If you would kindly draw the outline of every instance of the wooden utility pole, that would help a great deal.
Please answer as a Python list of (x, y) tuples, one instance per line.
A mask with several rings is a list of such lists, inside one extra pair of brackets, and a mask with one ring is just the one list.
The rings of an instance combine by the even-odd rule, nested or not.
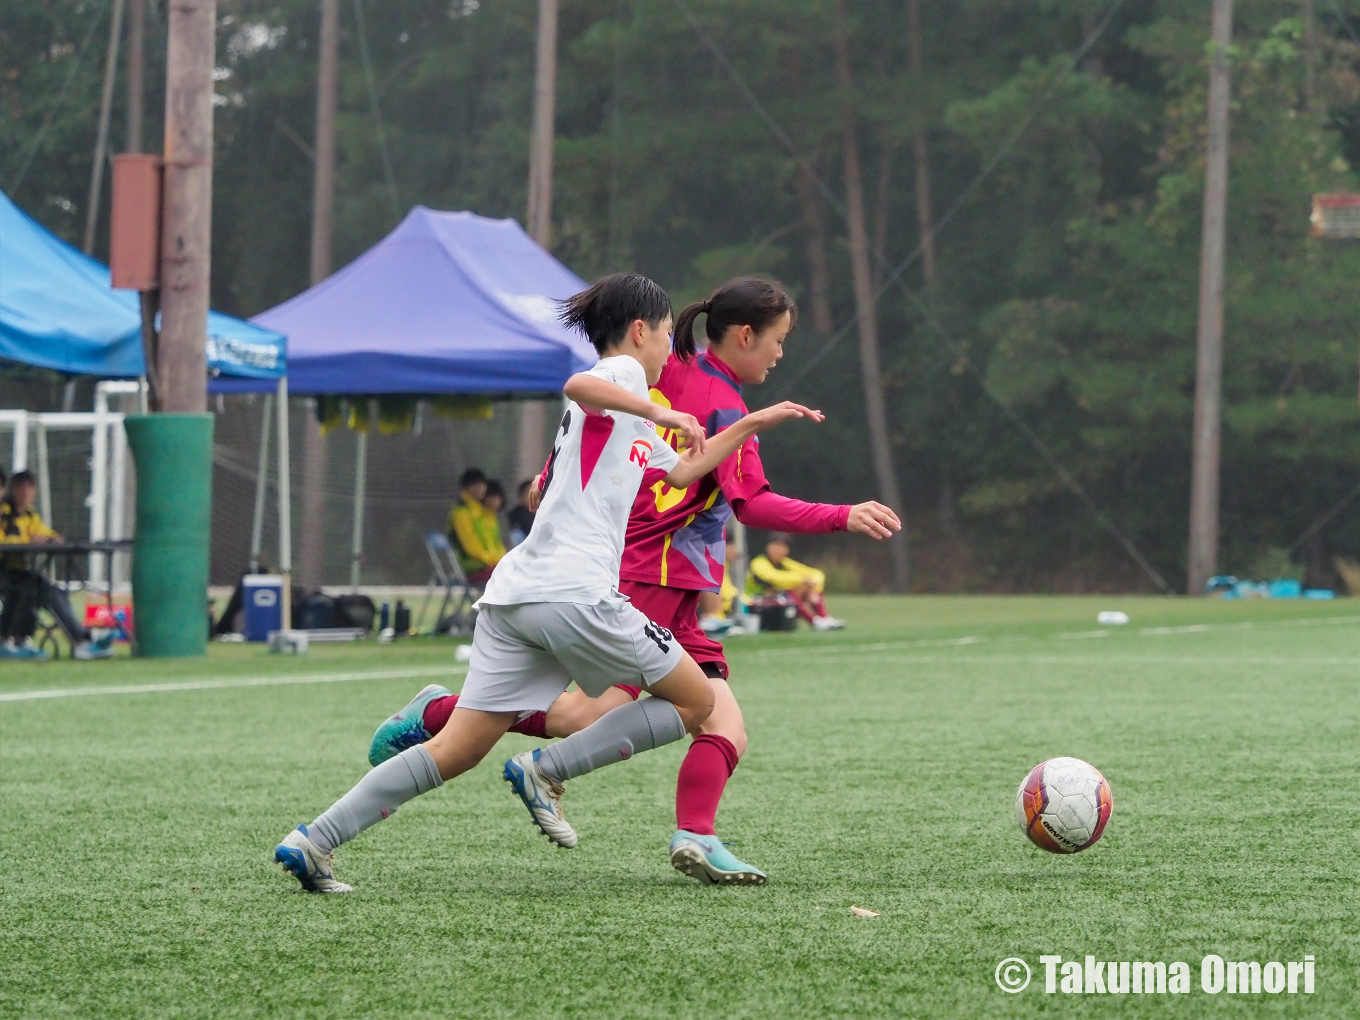
[(128, 25), (126, 79), (127, 102), (126, 109), (126, 135), (124, 151), (130, 153), (142, 153), (144, 144), (143, 132), (144, 102), (145, 33), (145, 0), (128, 0)]
[(177, 0), (169, 6), (164, 161), (161, 291), (161, 330), (158, 354), (161, 410), (168, 412), (199, 413), (206, 412), (206, 324), (209, 305), (213, 136), (213, 72), (215, 52), (216, 0)]
[[(834, 41), (837, 84), (841, 94), (844, 170), (846, 180), (848, 233), (866, 414), (871, 452), (880, 498), (901, 515), (903, 510), (892, 458), (891, 443), (882, 383), (878, 341), (877, 320), (868, 237), (866, 227), (857, 120), (853, 102), (853, 78), (850, 62), (848, 31), (844, 0), (837, 0), (838, 23)], [(903, 533), (890, 542), (892, 569), (892, 591), (905, 592), (908, 586), (908, 552), (905, 528)]]
[[(310, 283), (315, 286), (330, 275), (332, 267), (336, 146), (336, 117), (338, 104), (339, 20), (339, 0), (321, 0), (314, 152), (313, 210), (310, 261)], [(306, 415), (303, 426), (302, 526), (299, 550), (298, 575), (303, 587), (317, 587), (323, 582), (326, 504), (325, 492), (328, 454), (326, 441), (314, 416)]]
[(1188, 575), (1187, 592), (1192, 595), (1204, 594), (1206, 580), (1216, 572), (1219, 523), (1223, 306), (1229, 128), (1230, 80), (1228, 57), (1232, 31), (1232, 0), (1214, 0), (1212, 9), (1211, 60), (1208, 96), (1208, 123), (1197, 344), (1198, 348), (1194, 413)]
[(102, 179), (108, 144), (108, 135), (113, 95), (117, 68), (124, 0), (114, 0), (110, 26), (110, 30), (97, 126), (96, 140), (88, 192), (83, 250), (86, 255), (93, 254), (102, 187)]
[[(557, 69), (558, 0), (539, 0), (538, 9), (534, 97), (531, 131), (527, 218), (528, 232), (541, 247), (551, 251), (553, 160), (555, 125), (555, 93)], [(528, 400), (520, 405), (518, 478), (529, 478), (541, 470), (546, 454), (545, 443), (546, 411), (544, 401)]]

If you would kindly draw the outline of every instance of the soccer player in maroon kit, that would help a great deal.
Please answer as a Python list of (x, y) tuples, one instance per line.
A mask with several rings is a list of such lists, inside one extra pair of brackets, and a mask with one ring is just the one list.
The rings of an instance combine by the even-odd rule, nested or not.
[[(719, 591), (725, 566), (724, 528), (731, 515), (752, 528), (804, 534), (850, 531), (883, 540), (902, 526), (893, 510), (873, 500), (853, 506), (809, 503), (774, 494), (765, 476), (754, 437), (717, 469), (685, 489), (673, 489), (658, 479), (645, 478), (630, 515), (620, 576), (620, 589), (644, 615), (668, 629), (709, 676), (714, 687), (715, 708), (692, 743), (679, 772), (676, 799), (677, 831), (669, 844), (672, 866), (708, 883), (763, 884), (765, 873), (736, 859), (715, 835), (716, 812), (727, 782), (747, 747), (743, 716), (731, 688), (722, 645), (700, 630), (697, 610), (700, 593)], [(782, 289), (757, 277), (740, 277), (720, 286), (707, 300), (686, 306), (676, 321), (672, 355), (649, 396), (655, 402), (695, 416), (711, 437), (748, 413), (739, 387), (761, 383), (783, 355), (783, 342), (796, 323), (796, 305)], [(404, 749), (406, 740), (423, 741), (442, 728), (458, 699), (443, 688), (430, 686), (377, 731), (369, 754), (374, 764)], [(639, 693), (636, 687), (619, 686), (592, 700), (577, 689), (561, 696), (548, 711), (523, 719), (513, 730), (539, 736), (568, 736)], [(693, 330), (700, 315), (706, 315), (707, 350), (698, 351)], [(680, 450), (682, 437), (660, 429), (661, 436)]]

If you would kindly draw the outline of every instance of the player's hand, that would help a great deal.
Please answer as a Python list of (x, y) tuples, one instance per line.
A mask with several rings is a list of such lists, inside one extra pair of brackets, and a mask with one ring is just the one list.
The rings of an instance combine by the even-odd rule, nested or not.
[(782, 422), (797, 418), (806, 418), (816, 422), (821, 422), (826, 418), (822, 412), (791, 401), (784, 401), (752, 413), (747, 416), (748, 421), (753, 425), (756, 432), (764, 431)]
[(852, 507), (845, 526), (848, 532), (865, 534), (877, 540), (890, 537), (894, 531), (901, 531), (901, 522), (895, 513), (888, 507), (875, 501), (868, 501)]
[(541, 480), (537, 476), (532, 482), (527, 493), (526, 500), (526, 505), (531, 512), (536, 513), (541, 502), (542, 497)]
[(695, 416), (672, 409), (657, 405), (652, 413), (654, 423), (680, 433), (684, 439), (687, 448), (694, 450), (698, 456), (706, 452), (706, 432)]

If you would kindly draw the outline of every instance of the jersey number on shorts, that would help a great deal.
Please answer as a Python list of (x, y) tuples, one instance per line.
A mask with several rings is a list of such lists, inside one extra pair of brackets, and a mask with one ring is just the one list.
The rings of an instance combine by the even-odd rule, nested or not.
[(669, 630), (650, 620), (644, 629), (644, 633), (654, 642), (663, 653), (669, 653), (669, 642), (674, 641), (674, 634)]

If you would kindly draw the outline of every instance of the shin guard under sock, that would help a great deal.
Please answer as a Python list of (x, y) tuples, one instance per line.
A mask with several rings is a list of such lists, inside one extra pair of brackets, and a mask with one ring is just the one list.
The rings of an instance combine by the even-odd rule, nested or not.
[(694, 739), (678, 774), (676, 794), (676, 814), (677, 828), (700, 835), (715, 835), (716, 813), (727, 782), (739, 761), (735, 746), (724, 736), (713, 734), (701, 734)]
[(588, 727), (541, 751), (538, 757), (538, 765), (547, 776), (560, 782), (585, 774), (605, 765), (630, 758), (635, 753), (652, 749), (680, 739), (686, 734), (684, 724), (674, 705), (659, 698), (650, 697), (611, 710)]
[(327, 853), (357, 836), (360, 832), (393, 814), (401, 804), (442, 785), (442, 779), (434, 760), (422, 744), (408, 749), (370, 770), (355, 786), (308, 827), (309, 837)]

